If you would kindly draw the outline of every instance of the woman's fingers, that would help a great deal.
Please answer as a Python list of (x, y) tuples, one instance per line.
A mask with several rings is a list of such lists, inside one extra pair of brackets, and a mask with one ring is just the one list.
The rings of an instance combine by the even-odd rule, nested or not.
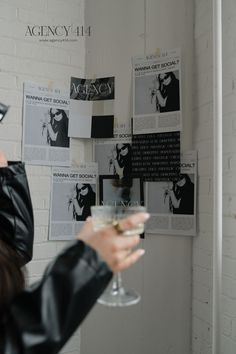
[(134, 214), (124, 219), (119, 220), (119, 225), (120, 229), (125, 230), (131, 229), (135, 227), (139, 224), (145, 223), (149, 218), (151, 214), (142, 212), (140, 213)]
[(118, 228), (111, 225), (96, 232), (93, 231), (93, 227), (92, 218), (88, 218), (85, 223), (78, 236), (78, 238), (82, 240), (98, 252), (100, 256), (104, 259), (113, 272), (117, 272), (127, 268), (133, 264), (144, 254), (144, 250), (132, 250), (137, 246), (140, 241), (139, 235), (129, 236), (124, 236), (121, 232), (136, 227), (138, 224), (143, 223), (149, 218), (149, 214), (141, 212), (130, 216), (124, 219), (120, 219)]
[(115, 263), (112, 267), (113, 272), (119, 272), (124, 270), (128, 268), (135, 263), (145, 254), (145, 250), (141, 249), (139, 249), (135, 251), (131, 253), (130, 253), (119, 262), (118, 261), (116, 265)]
[(140, 239), (139, 235), (136, 235), (132, 236), (116, 236), (116, 238), (114, 240), (114, 249), (116, 249), (118, 251), (125, 250), (133, 248), (138, 245), (139, 241), (140, 243)]
[(6, 167), (8, 164), (7, 159), (3, 151), (0, 150), (0, 167)]

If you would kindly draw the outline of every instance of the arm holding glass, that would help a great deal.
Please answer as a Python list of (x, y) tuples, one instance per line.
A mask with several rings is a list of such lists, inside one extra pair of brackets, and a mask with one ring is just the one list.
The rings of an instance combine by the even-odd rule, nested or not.
[[(38, 354), (44, 352), (52, 354), (57, 354), (89, 312), (110, 281), (113, 272), (125, 269), (138, 260), (144, 252), (138, 250), (132, 251), (139, 241), (139, 237), (125, 238), (121, 237), (115, 228), (111, 226), (96, 232), (92, 231), (91, 218), (85, 224), (78, 238), (49, 264), (41, 280), (30, 287), (12, 295), (13, 300), (7, 306), (1, 307), (0, 314), (1, 340), (0, 345), (1, 353), (7, 354), (11, 353)], [(1, 186), (11, 185), (9, 190), (6, 186), (0, 195), (1, 209), (3, 215), (5, 205), (10, 219), (15, 218), (16, 206), (19, 200), (17, 196), (22, 187), (28, 185), (23, 163), (18, 163), (22, 169), (17, 168), (12, 171), (12, 165), (6, 166), (6, 158), (4, 168), (0, 168)], [(29, 234), (34, 221), (31, 203), (27, 205), (30, 210), (23, 209), (20, 220), (24, 219), (23, 211), (27, 211), (26, 216), (31, 214), (31, 220), (27, 230), (21, 229), (21, 238), (25, 243), (29, 242), (29, 250), (33, 241), (33, 234)], [(122, 227), (128, 228), (146, 219), (146, 215), (140, 214), (121, 221)], [(15, 193), (15, 206), (11, 208), (2, 202), (10, 190)], [(12, 238), (13, 230), (11, 226), (8, 230), (8, 237)], [(0, 164), (4, 164), (3, 155), (0, 154)], [(4, 279), (0, 279), (1, 286), (4, 287)], [(12, 259), (4, 259), (11, 265)], [(18, 184), (11, 183), (15, 180), (22, 182)], [(27, 186), (28, 195), (26, 200), (31, 200)], [(8, 282), (12, 280), (9, 272)], [(0, 232), (1, 241), (5, 242)], [(17, 244), (9, 244), (16, 248)], [(5, 263), (1, 263), (1, 267), (5, 267)]]

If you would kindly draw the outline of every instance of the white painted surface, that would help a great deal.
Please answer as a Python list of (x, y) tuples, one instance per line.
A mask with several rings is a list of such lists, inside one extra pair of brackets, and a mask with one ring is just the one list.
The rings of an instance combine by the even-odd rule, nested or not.
[(193, 307), (192, 328), (192, 354), (208, 354), (212, 353), (212, 289), (213, 285), (212, 274), (213, 227), (213, 78), (213, 57), (212, 34), (212, 0), (195, 0), (194, 35), (194, 65), (193, 110), (194, 122), (193, 129), (194, 133), (193, 138), (195, 147), (198, 151), (198, 173), (199, 177), (198, 206), (198, 236), (194, 239), (193, 246), (193, 288), (192, 303)]
[(213, 0), (213, 110), (214, 132), (214, 152), (213, 179), (214, 183), (213, 188), (213, 232), (214, 236), (213, 241), (213, 307), (213, 313), (212, 320), (213, 324), (212, 349), (213, 354), (221, 354), (221, 303), (222, 281), (222, 216), (223, 212), (222, 201), (223, 196), (222, 183), (223, 170), (222, 169), (222, 118), (222, 13), (221, 0)]
[(235, 1), (222, 1), (222, 10), (223, 14), (222, 18), (223, 30), (222, 42), (223, 48), (223, 137), (223, 246), (222, 259), (223, 265), (222, 288), (222, 306), (221, 353), (232, 354), (236, 352), (236, 285), (236, 226), (236, 186), (235, 188), (236, 174), (235, 164), (236, 158), (236, 127), (235, 123), (236, 107), (235, 82), (236, 66), (236, 49), (235, 45), (236, 37), (236, 21), (236, 5)]
[[(146, 253), (143, 259), (132, 269), (124, 273), (125, 284), (138, 290), (142, 296), (141, 303), (132, 307), (120, 309), (109, 309), (100, 305), (96, 306), (82, 327), (81, 354), (139, 354), (143, 353), (154, 354), (189, 354), (191, 338), (191, 274), (192, 260), (191, 256), (192, 244), (192, 238), (155, 235), (148, 235), (143, 243)], [(132, 95), (131, 78), (131, 56), (143, 54), (146, 46), (147, 53), (155, 52), (160, 47), (168, 48), (181, 47), (183, 53), (184, 131), (182, 137), (182, 149), (191, 148), (192, 136), (192, 79), (193, 13), (193, 5), (191, 0), (164, 0), (160, 1), (146, 0), (146, 19), (144, 15), (144, 0), (117, 0), (86, 0), (85, 21), (93, 26), (93, 36), (86, 42), (86, 72), (88, 77), (116, 75), (116, 101), (115, 110), (117, 119), (121, 122), (127, 122), (131, 116), (131, 99)], [(145, 25), (146, 23), (146, 43), (144, 39)], [(88, 159), (91, 152), (87, 150)]]

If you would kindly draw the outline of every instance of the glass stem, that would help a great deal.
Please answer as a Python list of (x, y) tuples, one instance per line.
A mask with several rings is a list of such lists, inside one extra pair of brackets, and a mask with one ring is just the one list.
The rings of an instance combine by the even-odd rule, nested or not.
[(112, 290), (115, 291), (119, 291), (120, 288), (121, 290), (122, 286), (122, 282), (121, 273), (119, 272), (115, 274), (112, 286)]

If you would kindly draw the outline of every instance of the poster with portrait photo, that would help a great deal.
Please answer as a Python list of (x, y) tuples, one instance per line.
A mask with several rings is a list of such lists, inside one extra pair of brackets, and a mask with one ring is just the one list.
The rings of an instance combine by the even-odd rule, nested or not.
[(9, 108), (10, 107), (0, 102), (0, 121), (1, 123), (3, 119), (7, 112)]
[(94, 139), (93, 150), (94, 159), (98, 164), (98, 171), (99, 175), (115, 175), (121, 178), (126, 177), (131, 175), (131, 159), (132, 155), (131, 134), (131, 130), (130, 125), (125, 124), (117, 124), (114, 128), (114, 138), (108, 139)]
[(29, 83), (24, 83), (23, 132), (22, 160), (30, 164), (58, 166), (70, 166), (70, 138), (68, 137), (69, 117), (69, 100), (68, 93), (63, 90), (51, 88)]
[(115, 80), (115, 77), (108, 77), (92, 79), (88, 79), (71, 77), (70, 88), (70, 111), (69, 134), (70, 137), (89, 138), (109, 138), (113, 137), (114, 119)]
[(167, 50), (161, 50), (159, 54), (136, 57), (133, 58), (133, 133), (137, 134), (160, 133), (174, 131), (180, 131), (182, 127), (182, 116), (181, 83), (181, 60), (180, 49)]
[(51, 200), (50, 216), (49, 239), (52, 240), (65, 240), (74, 239), (80, 230), (87, 217), (91, 215), (91, 206), (96, 204), (97, 184), (97, 163), (88, 163), (84, 164), (82, 163), (76, 168), (53, 168), (52, 173)]
[(148, 221), (146, 229), (148, 233), (160, 234), (183, 235), (196, 236), (196, 198), (197, 176), (197, 153), (194, 151), (189, 151), (181, 156), (180, 172), (177, 180), (170, 181), (148, 182), (146, 185), (146, 201), (147, 209), (151, 216), (150, 220)]

